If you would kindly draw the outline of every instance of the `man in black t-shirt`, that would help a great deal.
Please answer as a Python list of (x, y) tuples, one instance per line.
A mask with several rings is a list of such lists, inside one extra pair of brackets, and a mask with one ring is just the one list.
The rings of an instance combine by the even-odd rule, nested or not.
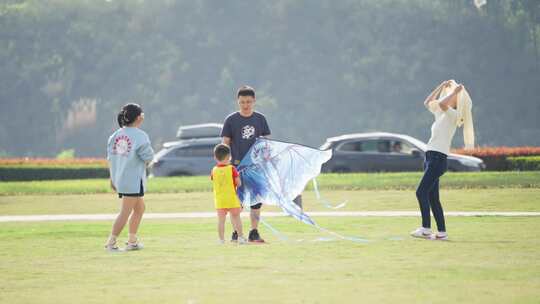
[[(232, 164), (237, 167), (245, 155), (255, 142), (257, 137), (262, 137), (267, 136), (271, 133), (264, 115), (254, 111), (255, 99), (255, 91), (252, 87), (246, 86), (241, 86), (237, 92), (237, 99), (240, 111), (230, 114), (225, 120), (221, 134), (223, 139), (223, 143), (229, 145), (231, 149), (232, 159)], [(260, 217), (260, 209), (263, 203), (261, 203), (251, 206), (250, 216), (251, 220), (251, 229), (248, 239), (249, 242), (264, 242), (257, 230)], [(232, 240), (236, 241), (238, 237), (237, 232), (233, 231)]]

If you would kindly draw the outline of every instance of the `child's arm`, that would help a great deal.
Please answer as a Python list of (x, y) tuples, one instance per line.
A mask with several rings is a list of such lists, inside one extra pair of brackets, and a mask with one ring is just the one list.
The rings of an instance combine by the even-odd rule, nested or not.
[(236, 176), (238, 177), (235, 177), (235, 183), (236, 187), (240, 187), (242, 183), (241, 182), (240, 176)]
[(241, 185), (241, 179), (239, 174), (237, 170), (233, 165), (232, 168), (233, 179), (235, 187), (240, 187)]

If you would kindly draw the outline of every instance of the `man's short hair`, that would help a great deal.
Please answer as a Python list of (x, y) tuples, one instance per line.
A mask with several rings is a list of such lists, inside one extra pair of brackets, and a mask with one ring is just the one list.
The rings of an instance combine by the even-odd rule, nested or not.
[(217, 160), (222, 161), (226, 159), (230, 154), (230, 147), (225, 144), (219, 144), (215, 146), (214, 151), (214, 155)]
[(254, 88), (250, 87), (251, 86), (244, 85), (239, 88), (237, 92), (237, 98), (241, 96), (252, 96), (254, 99), (255, 97), (255, 92)]

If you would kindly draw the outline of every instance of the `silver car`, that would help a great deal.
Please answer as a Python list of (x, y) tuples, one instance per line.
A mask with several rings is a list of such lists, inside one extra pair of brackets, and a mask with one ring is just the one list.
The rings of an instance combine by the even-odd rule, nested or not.
[(216, 123), (206, 123), (204, 124), (188, 125), (179, 127), (177, 134), (178, 141), (164, 143), (163, 147), (155, 156), (149, 167), (149, 172), (150, 176), (171, 176), (194, 175), (209, 175), (211, 170), (215, 164), (213, 156), (213, 150), (216, 145), (221, 142), (220, 133), (223, 125)]
[[(410, 171), (422, 171), (423, 167), (424, 155), (427, 149), (426, 144), (419, 140), (407, 135), (379, 132), (367, 133), (351, 134), (328, 138), (326, 142), (320, 148), (324, 150), (329, 149), (333, 149), (333, 155), (331, 159), (323, 165), (322, 172), (387, 172)], [(481, 159), (469, 156), (454, 154), (448, 155), (448, 171), (479, 171), (485, 169), (485, 165)]]
[(211, 170), (215, 164), (213, 156), (213, 150), (216, 145), (221, 142), (221, 137), (213, 137), (211, 138), (194, 138), (165, 143), (162, 148), (155, 156), (149, 167), (150, 176), (168, 176), (203, 175), (210, 175)]

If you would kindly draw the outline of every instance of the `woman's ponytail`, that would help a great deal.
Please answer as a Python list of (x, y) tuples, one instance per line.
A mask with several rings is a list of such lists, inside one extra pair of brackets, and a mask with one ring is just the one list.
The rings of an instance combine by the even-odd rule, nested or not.
[(117, 121), (120, 127), (128, 126), (129, 125), (133, 123), (137, 118), (139, 116), (143, 113), (142, 108), (137, 104), (133, 103), (129, 103), (125, 105), (124, 105), (121, 110), (118, 114), (117, 117)]

